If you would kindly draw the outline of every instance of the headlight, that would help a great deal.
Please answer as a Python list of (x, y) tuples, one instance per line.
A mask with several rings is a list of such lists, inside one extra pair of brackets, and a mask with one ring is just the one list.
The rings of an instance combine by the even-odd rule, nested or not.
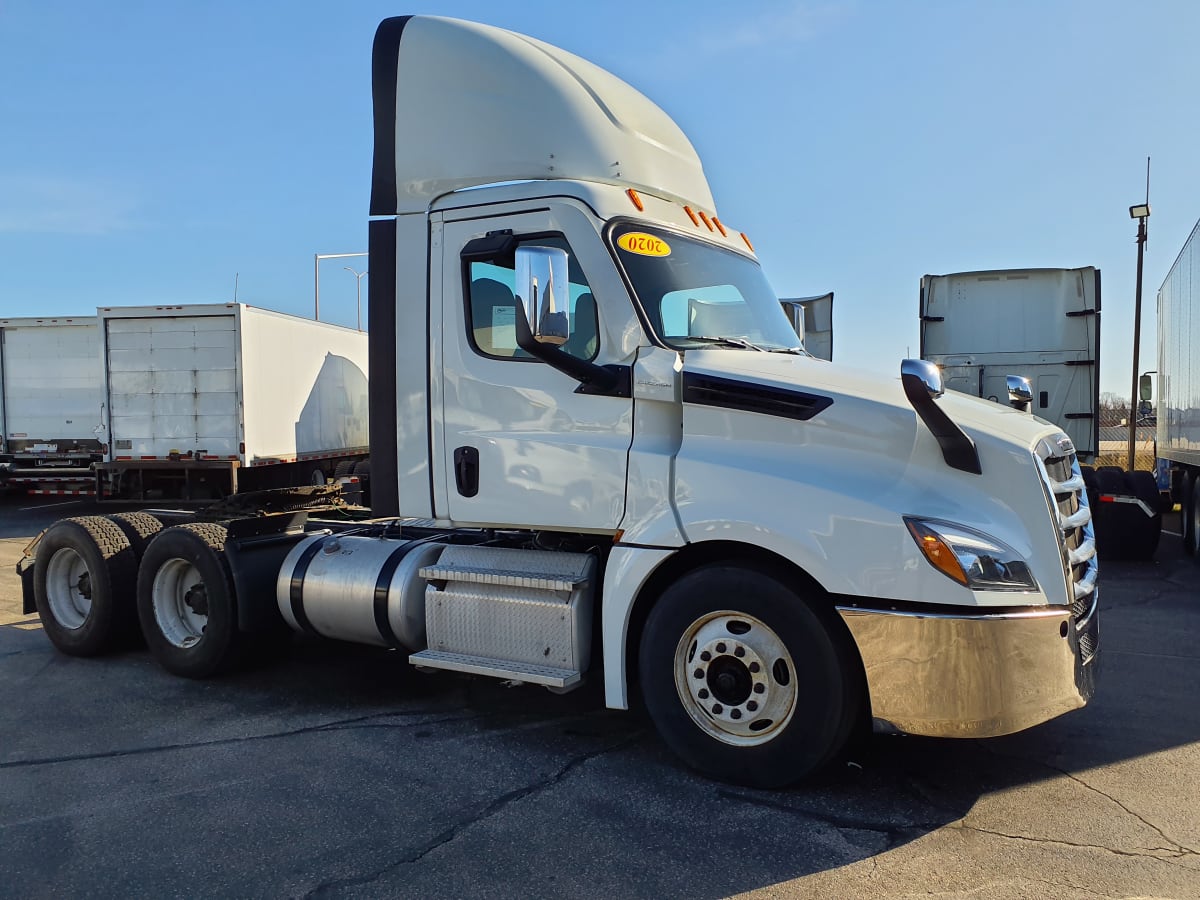
[(1037, 591), (1038, 586), (1027, 564), (1017, 552), (1000, 541), (973, 529), (945, 521), (905, 517), (904, 521), (924, 555), (935, 568), (953, 580), (973, 590), (1004, 591)]

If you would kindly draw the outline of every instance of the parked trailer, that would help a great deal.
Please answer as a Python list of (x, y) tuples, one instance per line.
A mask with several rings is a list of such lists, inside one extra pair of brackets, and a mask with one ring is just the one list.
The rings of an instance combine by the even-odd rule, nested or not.
[(98, 489), (108, 498), (129, 500), (216, 499), (240, 491), (301, 484), (322, 484), (366, 457), (368, 442), (367, 335), (363, 332), (241, 304), (101, 308), (99, 312), (107, 419), (105, 461), (96, 467)]
[(102, 459), (102, 427), (104, 419), (104, 398), (99, 347), (100, 326), (96, 316), (75, 317), (29, 317), (0, 319), (0, 486), (35, 493), (92, 491), (92, 465)]
[[(944, 390), (936, 366), (907, 359), (898, 378), (878, 378), (804, 354), (746, 236), (719, 219), (699, 158), (678, 125), (638, 91), (583, 59), (523, 35), (459, 20), (416, 16), (384, 20), (373, 53), (375, 148), (370, 216), (371, 430), (376, 521), (356, 524), (308, 520), (302, 490), (262, 495), (257, 516), (236, 496), (180, 524), (116, 516), (62, 520), (43, 534), (21, 577), (50, 639), (67, 654), (101, 653), (139, 625), (152, 654), (169, 671), (197, 679), (224, 671), (280, 628), (402, 651), (413, 665), (568, 690), (599, 677), (608, 707), (627, 709), (636, 690), (666, 743), (691, 765), (713, 777), (767, 787), (790, 783), (834, 759), (858, 728), (972, 739), (1014, 732), (1085, 705), (1093, 695), (1098, 646), (1097, 571), (1087, 499), (1071, 440), (1054, 424)], [(291, 353), (278, 364), (294, 378)]]
[[(1029, 380), (1029, 408), (1034, 415), (1058, 425), (1072, 440), (1081, 461), (1100, 463), (1099, 395), (1101, 275), (1095, 267), (992, 270), (923, 276), (920, 289), (921, 357), (941, 367), (947, 388), (1002, 403), (1010, 402), (1006, 379), (1014, 375)], [(1081, 471), (1087, 481), (1094, 514), (1097, 545), (1103, 555), (1139, 559), (1153, 558), (1161, 534), (1161, 510), (1155, 475), (1148, 471), (1125, 472), (1113, 465), (1084, 466)]]
[[(1172, 499), (1181, 505), (1184, 549), (1191, 555), (1200, 556), (1200, 225), (1199, 221), (1188, 238), (1158, 292), (1157, 455), (1170, 466)], [(1146, 400), (1152, 399), (1149, 384), (1143, 384), (1141, 393)]]

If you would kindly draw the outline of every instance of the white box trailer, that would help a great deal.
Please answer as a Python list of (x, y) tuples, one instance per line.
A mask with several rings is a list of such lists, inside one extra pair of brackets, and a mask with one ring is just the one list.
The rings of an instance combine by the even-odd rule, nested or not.
[(367, 335), (363, 332), (240, 304), (101, 308), (98, 312), (102, 344), (106, 458), (98, 468), (98, 489), (104, 497), (129, 499), (213, 499), (242, 490), (305, 483), (321, 484), (365, 457), (368, 443)]
[(1200, 555), (1200, 349), (1200, 259), (1200, 225), (1199, 221), (1188, 238), (1158, 292), (1158, 341), (1157, 456), (1170, 467), (1172, 499), (1181, 503), (1184, 547), (1189, 554)]
[(89, 475), (90, 464), (101, 459), (104, 412), (103, 372), (99, 350), (100, 330), (96, 316), (73, 317), (28, 317), (0, 319), (0, 468), (5, 484), (38, 492), (67, 490)]
[(1093, 267), (994, 270), (923, 276), (920, 295), (920, 357), (942, 367), (946, 388), (1008, 404), (1006, 376), (1017, 375), (1029, 378), (1033, 392), (1032, 413), (1059, 426), (1069, 435), (1081, 460), (1091, 460), (1098, 452), (1098, 385), (1100, 318), (1100, 271)]

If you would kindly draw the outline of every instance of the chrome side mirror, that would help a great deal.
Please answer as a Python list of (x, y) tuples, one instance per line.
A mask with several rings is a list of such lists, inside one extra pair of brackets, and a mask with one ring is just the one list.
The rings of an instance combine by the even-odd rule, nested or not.
[(932, 399), (936, 399), (944, 395), (944, 384), (940, 368), (935, 364), (925, 360), (915, 359), (906, 359), (902, 361), (901, 372), (902, 383), (914, 378), (919, 381)]
[(1033, 394), (1030, 380), (1024, 376), (1008, 375), (1006, 380), (1009, 403), (1013, 408), (1026, 412), (1030, 411)]
[(538, 343), (557, 346), (565, 343), (569, 336), (569, 299), (568, 254), (559, 248), (540, 246), (520, 246), (515, 253), (515, 279), (518, 313), (524, 316), (534, 340)]

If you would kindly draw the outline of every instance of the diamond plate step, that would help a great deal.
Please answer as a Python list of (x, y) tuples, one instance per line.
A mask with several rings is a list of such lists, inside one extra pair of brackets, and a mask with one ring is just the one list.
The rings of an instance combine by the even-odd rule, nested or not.
[(421, 568), (420, 577), (435, 581), (464, 581), (484, 584), (553, 591), (569, 591), (587, 582), (590, 576), (592, 558), (586, 554), (531, 550), (520, 550), (467, 546), (451, 546), (446, 548), (436, 565)]
[(487, 676), (560, 688), (566, 688), (581, 682), (581, 672), (573, 670), (546, 666), (541, 666), (433, 650), (426, 650), (409, 656), (409, 662), (414, 665)]

